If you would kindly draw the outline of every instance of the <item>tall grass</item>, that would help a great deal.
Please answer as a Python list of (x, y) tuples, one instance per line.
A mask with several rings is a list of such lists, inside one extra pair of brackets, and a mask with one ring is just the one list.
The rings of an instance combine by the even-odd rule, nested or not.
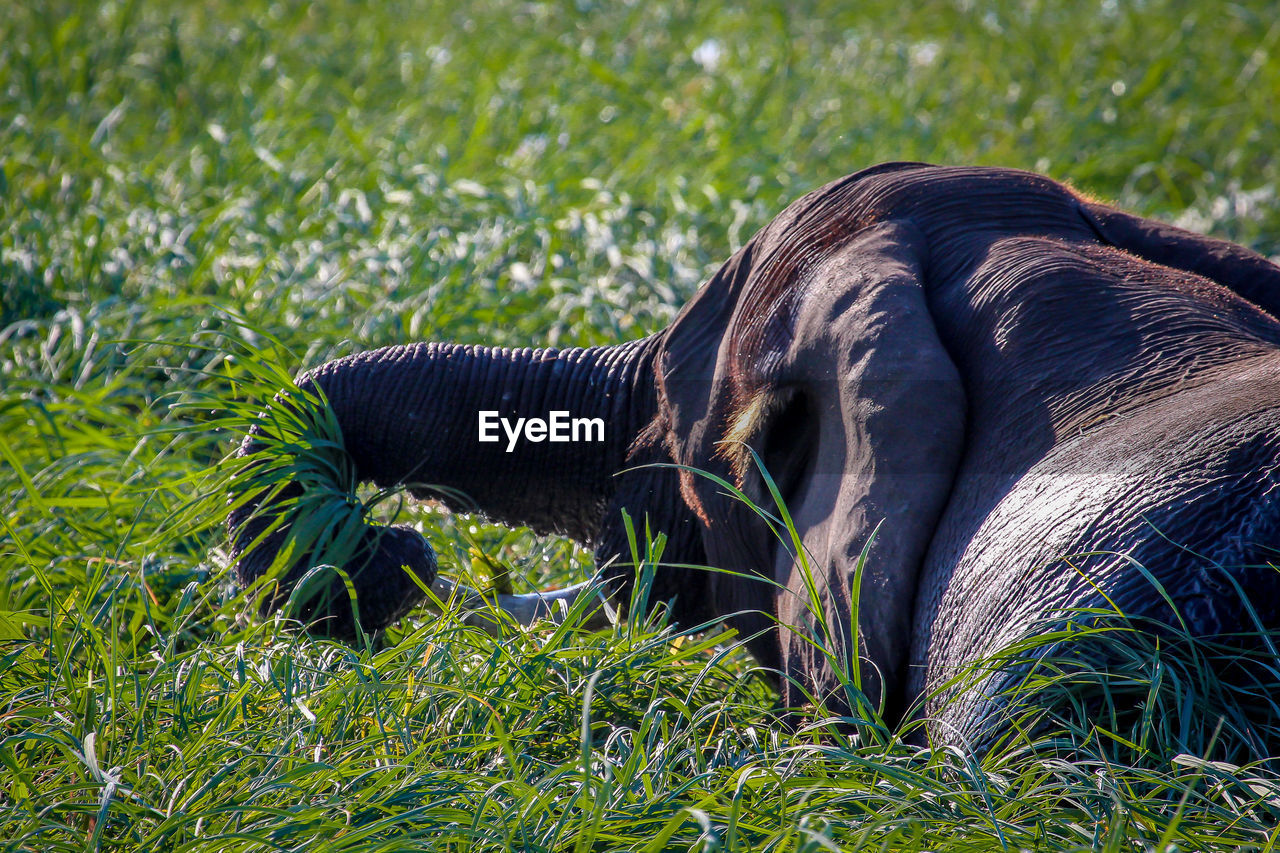
[[(833, 849), (1265, 849), (1276, 846), (1277, 776), (1243, 747), (1270, 718), (1274, 675), (1261, 666), (1253, 692), (1223, 690), (1224, 652), (1178, 641), (1144, 645), (1123, 621), (1082, 630), (1110, 656), (1108, 669), (1081, 667), (1030, 650), (1026, 687), (1062, 700), (986, 752), (922, 747), (815, 714), (797, 728), (782, 725), (765, 681), (722, 628), (691, 635), (656, 612), (599, 633), (547, 625), (495, 639), (452, 614), (408, 618), (379, 643), (347, 648), (259, 619), (230, 583), (222, 557), (231, 451), (246, 424), (296, 369), (356, 349), (431, 337), (504, 344), (613, 342), (661, 328), (713, 268), (798, 193), (874, 161), (910, 158), (1034, 167), (1131, 207), (1280, 253), (1277, 156), (1280, 28), (1269, 4), (1123, 3), (709, 4), (224, 2), (9, 2), (0, 2), (0, 838), (6, 849)], [(384, 499), (368, 511), (413, 522), (429, 534), (448, 572), (467, 578), (475, 549), (506, 567), (520, 589), (581, 579), (591, 559), (574, 546)], [(635, 541), (638, 569), (661, 557), (657, 530)]]

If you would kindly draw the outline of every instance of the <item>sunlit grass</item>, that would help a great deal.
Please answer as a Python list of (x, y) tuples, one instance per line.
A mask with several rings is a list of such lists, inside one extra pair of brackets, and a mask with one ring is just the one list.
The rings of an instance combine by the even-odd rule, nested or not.
[[(11, 849), (779, 849), (1263, 849), (1276, 843), (1278, 789), (1274, 767), (1249, 765), (1246, 724), (1269, 725), (1274, 677), (1261, 667), (1254, 696), (1222, 695), (1212, 649), (1142, 644), (1123, 622), (1096, 630), (1113, 666), (1083, 671), (1041, 655), (1027, 685), (1062, 700), (1059, 717), (1025, 725), (987, 754), (929, 749), (816, 716), (788, 731), (753, 664), (721, 633), (685, 636), (655, 615), (597, 634), (547, 626), (496, 640), (449, 615), (408, 618), (379, 643), (352, 649), (261, 622), (229, 582), (224, 560), (229, 456), (241, 431), (295, 370), (356, 349), (429, 338), (502, 344), (615, 342), (662, 328), (705, 276), (794, 196), (881, 159), (990, 163), (1037, 169), (1130, 207), (1279, 253), (1280, 28), (1270, 4), (1120, 3), (601, 4), (264, 2), (186, 4), (123, 2), (0, 3), (0, 843)], [(467, 575), (473, 546), (509, 567), (518, 590), (581, 579), (591, 568), (580, 548), (388, 500), (373, 512), (421, 525), (450, 573)], [(1088, 724), (1071, 708), (1088, 680), (1113, 699)]]

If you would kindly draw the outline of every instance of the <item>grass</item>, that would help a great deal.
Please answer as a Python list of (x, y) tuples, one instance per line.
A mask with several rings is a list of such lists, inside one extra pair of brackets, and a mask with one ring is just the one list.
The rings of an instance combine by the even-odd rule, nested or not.
[[(236, 429), (297, 369), (349, 351), (407, 340), (587, 344), (637, 337), (663, 326), (702, 279), (793, 196), (863, 165), (892, 158), (1034, 167), (1106, 199), (1280, 254), (1279, 27), (1269, 3), (1009, 3), (713, 4), (217, 2), (0, 3), (0, 780), (0, 846), (25, 850), (760, 849), (1269, 849), (1276, 846), (1280, 777), (1232, 751), (1229, 707), (1202, 652), (1119, 643), (1130, 655), (1110, 672), (1046, 668), (1031, 675), (1063, 690), (1089, 677), (1165, 713), (1088, 728), (1068, 719), (984, 755), (926, 749), (821, 721), (792, 732), (777, 724), (772, 696), (727, 636), (683, 634), (656, 616), (599, 635), (545, 626), (498, 641), (451, 618), (409, 618), (382, 645), (351, 649), (250, 619), (219, 558)], [(427, 531), (448, 568), (466, 576), (474, 541), (527, 588), (583, 578), (590, 558), (567, 542), (547, 541), (408, 505), (398, 512)]]

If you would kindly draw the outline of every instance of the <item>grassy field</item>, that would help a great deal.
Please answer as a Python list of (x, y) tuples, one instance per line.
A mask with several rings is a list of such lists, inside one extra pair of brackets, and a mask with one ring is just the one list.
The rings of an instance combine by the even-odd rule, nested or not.
[[(452, 618), (409, 618), (380, 645), (357, 649), (307, 638), (254, 618), (228, 581), (224, 559), (228, 455), (251, 414), (296, 370), (350, 351), (415, 339), (583, 345), (637, 337), (662, 327), (709, 273), (792, 197), (861, 166), (894, 158), (1035, 168), (1119, 204), (1280, 254), (1280, 26), (1271, 2), (1040, 2), (684, 3), (506, 2), (34, 2), (0, 0), (0, 848), (26, 850), (715, 850), (1270, 849), (1279, 845), (1280, 773), (1239, 763), (1212, 712), (1212, 669), (1164, 650), (1134, 653), (1127, 688), (1155, 713), (1141, 732), (1100, 728), (1013, 742), (984, 756), (918, 749), (873, 726), (783, 731), (751, 662), (718, 632), (683, 637), (657, 617), (598, 634), (544, 627), (497, 642)], [(510, 565), (519, 585), (540, 586), (586, 576), (591, 558), (578, 549), (419, 506), (397, 509), (428, 532), (448, 571), (467, 576), (472, 543)]]

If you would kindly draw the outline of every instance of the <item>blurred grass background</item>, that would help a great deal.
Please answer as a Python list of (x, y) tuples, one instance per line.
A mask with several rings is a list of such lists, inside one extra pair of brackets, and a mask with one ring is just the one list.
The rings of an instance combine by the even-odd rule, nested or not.
[[(653, 623), (592, 640), (544, 630), (500, 646), (449, 621), (407, 622), (386, 650), (346, 650), (248, 621), (221, 579), (224, 465), (237, 417), (267, 399), (286, 373), (353, 350), (419, 339), (571, 345), (618, 341), (660, 329), (710, 272), (789, 200), (829, 180), (884, 159), (993, 164), (1035, 169), (1135, 210), (1279, 254), (1280, 22), (1273, 3), (1123, 2), (603, 3), (581, 2), (19, 2), (0, 0), (0, 652), (0, 841), (12, 849), (322, 849), (483, 848), (580, 849), (821, 849), (826, 843), (904, 849), (1031, 847), (1151, 849), (1275, 844), (1276, 777), (1144, 753), (1139, 771), (1087, 759), (1050, 765), (1021, 754), (984, 763), (814, 732), (783, 736), (771, 722), (768, 696), (737, 653), (693, 654)], [(583, 576), (588, 558), (567, 543), (543, 542), (423, 508), (405, 508), (460, 573), (474, 537), (535, 585)], [(587, 680), (598, 673), (596, 719), (582, 705)]]

